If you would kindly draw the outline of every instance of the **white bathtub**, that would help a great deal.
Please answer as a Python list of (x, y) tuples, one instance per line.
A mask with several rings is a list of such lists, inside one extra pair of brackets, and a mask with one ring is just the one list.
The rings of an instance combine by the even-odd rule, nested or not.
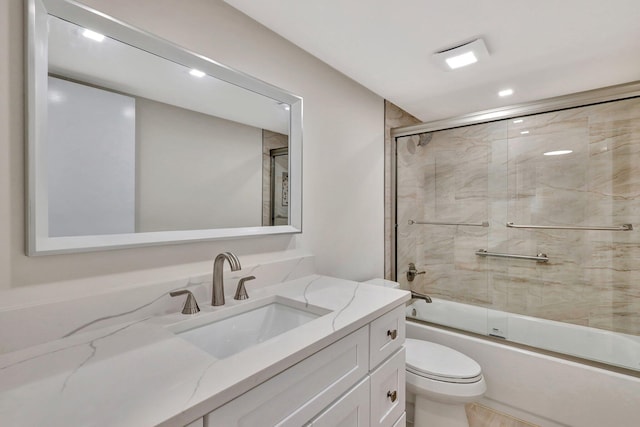
[[(468, 355), (481, 365), (487, 384), (487, 391), (480, 403), (497, 410), (543, 427), (640, 427), (640, 378), (611, 371), (519, 348), (501, 343), (407, 320), (407, 337), (427, 340), (451, 347)], [(472, 325), (478, 331), (489, 324), (485, 310), (483, 316), (469, 316), (469, 312), (479, 314), (474, 310), (468, 310), (467, 317), (459, 318), (463, 304), (450, 305), (443, 301), (434, 301), (432, 305), (434, 312), (444, 311), (452, 326), (463, 324)], [(523, 325), (527, 317), (509, 315), (507, 323), (510, 333), (519, 328), (524, 332), (533, 331), (538, 339), (556, 332), (553, 328), (542, 328), (536, 318), (528, 325)], [(547, 340), (547, 346), (560, 345), (563, 332), (559, 332), (558, 338)], [(585, 343), (592, 346), (594, 351), (609, 344), (605, 343)], [(429, 309), (419, 305), (420, 311)]]
[[(587, 327), (504, 312), (443, 300), (433, 299), (433, 303), (428, 304), (420, 300), (407, 307), (407, 318), (413, 318), (485, 335), (490, 335), (506, 339), (510, 341), (621, 367), (640, 370), (640, 337)], [(413, 308), (417, 313), (413, 316)]]

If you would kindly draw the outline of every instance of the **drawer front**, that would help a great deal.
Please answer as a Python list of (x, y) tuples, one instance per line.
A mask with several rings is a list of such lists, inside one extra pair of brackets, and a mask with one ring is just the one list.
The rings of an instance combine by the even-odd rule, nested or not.
[(386, 427), (392, 427), (401, 416), (405, 410), (405, 349), (403, 347), (371, 374), (371, 426)]
[(238, 426), (249, 427), (280, 426), (293, 426), (298, 427), (306, 423), (368, 374), (368, 328), (364, 327), (293, 366), (205, 416), (205, 427), (229, 427)]
[(306, 427), (370, 427), (370, 380), (368, 376), (363, 381), (324, 411), (311, 422)]
[(403, 345), (406, 336), (405, 321), (405, 306), (401, 305), (370, 323), (370, 341), (371, 345), (370, 352), (370, 369), (372, 370)]

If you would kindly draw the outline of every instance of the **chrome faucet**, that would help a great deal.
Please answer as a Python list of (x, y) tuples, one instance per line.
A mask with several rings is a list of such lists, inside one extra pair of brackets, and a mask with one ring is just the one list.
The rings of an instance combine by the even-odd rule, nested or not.
[(239, 260), (232, 252), (225, 252), (217, 255), (214, 261), (213, 268), (212, 293), (212, 306), (220, 306), (225, 304), (223, 277), (223, 266), (225, 259), (228, 261), (232, 271), (236, 271), (241, 269), (241, 265)]

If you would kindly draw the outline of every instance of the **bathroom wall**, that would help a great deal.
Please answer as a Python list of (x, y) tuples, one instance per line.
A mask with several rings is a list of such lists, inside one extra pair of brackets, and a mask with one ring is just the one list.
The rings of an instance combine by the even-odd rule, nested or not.
[[(262, 167), (262, 129), (143, 98), (136, 98), (136, 138), (137, 144), (136, 169), (137, 174), (136, 229), (140, 232), (151, 231), (184, 230), (261, 225)], [(239, 198), (238, 189), (243, 193)]]
[[(626, 100), (519, 118), (435, 132), (427, 145), (417, 146), (418, 136), (398, 139), (398, 236), (398, 271), (405, 271), (409, 262), (415, 262), (419, 270), (427, 271), (411, 284), (414, 290), (443, 298), (525, 315), (631, 334), (640, 336), (640, 239), (636, 225), (640, 208), (640, 98)], [(506, 222), (539, 225), (616, 226), (634, 222), (635, 231), (538, 230), (506, 228)], [(547, 254), (550, 262), (479, 257), (474, 253), (480, 248), (495, 252), (526, 255)], [(409, 220), (475, 223), (488, 221), (491, 227), (408, 225)], [(558, 150), (573, 150), (567, 155), (548, 156), (542, 154)], [(398, 279), (408, 286), (405, 275), (400, 274)]]
[(166, 267), (209, 261), (220, 251), (233, 251), (240, 256), (291, 249), (304, 250), (316, 254), (317, 272), (357, 280), (383, 275), (383, 182), (384, 104), (381, 98), (219, 0), (192, 0), (187, 3), (177, 0), (86, 0), (87, 4), (115, 17), (296, 94), (304, 98), (303, 234), (291, 236), (281, 236), (139, 248), (91, 253), (33, 257), (24, 256), (24, 202), (25, 198), (24, 165), (24, 36), (23, 0), (8, 0), (0, 2), (0, 290), (59, 281), (78, 280), (97, 289), (111, 274), (163, 271), (156, 276), (167, 277)]

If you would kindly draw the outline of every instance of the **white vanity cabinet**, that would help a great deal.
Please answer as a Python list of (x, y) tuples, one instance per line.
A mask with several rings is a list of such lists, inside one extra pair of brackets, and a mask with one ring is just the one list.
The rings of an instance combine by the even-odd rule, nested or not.
[(334, 426), (366, 427), (370, 426), (391, 427), (397, 425), (404, 413), (405, 397), (404, 375), (405, 363), (404, 341), (405, 335), (404, 304), (377, 318), (372, 322), (305, 359), (208, 414), (204, 418), (204, 427), (230, 427), (235, 426), (258, 427), (275, 426), (290, 427), (311, 426), (315, 427)]
[(311, 421), (304, 427), (369, 427), (371, 418), (370, 414), (371, 410), (370, 399), (370, 379), (368, 376)]

